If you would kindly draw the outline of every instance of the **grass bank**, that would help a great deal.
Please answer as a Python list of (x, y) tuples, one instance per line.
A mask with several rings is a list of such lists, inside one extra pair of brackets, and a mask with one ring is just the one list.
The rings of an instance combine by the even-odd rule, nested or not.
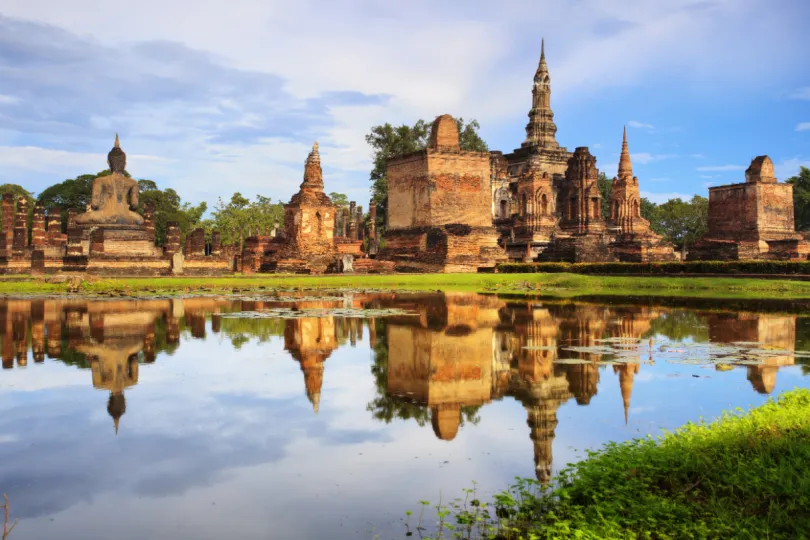
[[(560, 473), (558, 486), (547, 492), (533, 480), (522, 480), (488, 504), (477, 501), (471, 492), (466, 499), (435, 507), (439, 525), (431, 534), (424, 530), (425, 538), (500, 539), (587, 539), (618, 538), (637, 539), (725, 538), (746, 539), (810, 538), (810, 391), (803, 389), (790, 391), (749, 412), (729, 412), (713, 423), (689, 424), (658, 439), (649, 438), (608, 445)], [(408, 519), (413, 524), (414, 514), (409, 512)], [(418, 521), (425, 523), (424, 512)], [(422, 500), (424, 508), (431, 504)]]
[(57, 294), (71, 293), (130, 295), (215, 293), (236, 291), (241, 292), (274, 289), (361, 289), (486, 292), (532, 294), (564, 298), (595, 295), (610, 296), (685, 296), (699, 298), (713, 298), (754, 299), (760, 298), (803, 299), (810, 298), (810, 282), (748, 278), (658, 277), (598, 276), (563, 273), (539, 274), (445, 274), (335, 275), (316, 276), (282, 275), (238, 276), (217, 278), (197, 277), (133, 278), (108, 279), (93, 278), (60, 283), (51, 279), (22, 278), (0, 279), (0, 295)]

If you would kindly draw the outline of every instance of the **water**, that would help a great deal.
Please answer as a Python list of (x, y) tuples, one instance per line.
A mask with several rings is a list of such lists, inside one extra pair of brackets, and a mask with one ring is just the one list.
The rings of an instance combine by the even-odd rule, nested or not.
[(809, 383), (807, 372), (810, 326), (806, 305), (693, 303), (620, 300), (612, 304), (533, 301), (466, 294), (355, 294), (330, 299), (315, 297), (264, 299), (205, 298), (137, 300), (16, 299), (0, 301), (2, 370), (0, 374), (0, 489), (10, 497), (12, 516), (21, 519), (10, 539), (402, 538), (404, 510), (417, 510), (420, 499), (454, 498), (475, 481), (484, 495), (506, 487), (515, 476), (549, 479), (563, 466), (604, 443), (658, 433), (701, 418), (711, 419), (725, 409), (760, 404), (771, 394)]

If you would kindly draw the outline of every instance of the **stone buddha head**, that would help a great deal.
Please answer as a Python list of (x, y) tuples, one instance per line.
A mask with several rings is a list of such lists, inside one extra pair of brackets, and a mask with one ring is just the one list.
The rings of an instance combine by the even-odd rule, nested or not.
[(120, 144), (118, 134), (116, 133), (114, 146), (108, 154), (107, 160), (109, 168), (112, 173), (116, 173), (123, 174), (126, 167), (126, 155), (120, 147)]

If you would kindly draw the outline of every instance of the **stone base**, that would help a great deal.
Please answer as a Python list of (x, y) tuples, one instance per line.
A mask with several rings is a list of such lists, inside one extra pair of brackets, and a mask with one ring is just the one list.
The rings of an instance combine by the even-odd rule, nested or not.
[(498, 234), (494, 227), (473, 227), (455, 224), (442, 227), (400, 229), (387, 231), (385, 237), (385, 248), (380, 250), (377, 259), (393, 262), (396, 271), (415, 272), (476, 272), (480, 269), (494, 268), (497, 263), (506, 262), (507, 258), (497, 242)]
[(559, 236), (554, 239), (546, 250), (540, 254), (537, 260), (541, 262), (568, 262), (572, 263), (583, 262), (617, 262), (618, 258), (610, 248), (609, 239), (604, 235), (595, 233), (591, 234), (586, 233), (567, 236)]
[(615, 240), (609, 247), (612, 253), (618, 261), (623, 262), (645, 263), (652, 262), (672, 262), (680, 260), (672, 245), (662, 241), (654, 236), (646, 237), (632, 237)]
[(188, 276), (221, 276), (233, 274), (233, 258), (225, 256), (203, 256), (201, 257), (185, 257), (182, 264), (182, 274)]
[(98, 230), (103, 230), (103, 253), (93, 254), (97, 256), (123, 258), (162, 257), (163, 253), (162, 248), (157, 247), (146, 230), (145, 226), (114, 226), (107, 225), (95, 227), (86, 227), (82, 233), (82, 246), (84, 255), (90, 253), (91, 236)]
[(810, 256), (810, 243), (795, 234), (794, 238), (769, 240), (747, 240), (739, 241), (720, 239), (705, 238), (697, 242), (689, 251), (687, 255), (687, 261), (708, 261), (713, 260), (724, 261), (747, 260), (767, 260), (806, 261)]

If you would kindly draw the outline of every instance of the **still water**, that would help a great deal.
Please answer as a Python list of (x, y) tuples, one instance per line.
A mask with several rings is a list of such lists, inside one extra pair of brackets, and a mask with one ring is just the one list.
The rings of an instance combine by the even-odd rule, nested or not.
[(516, 475), (548, 481), (562, 467), (605, 443), (653, 434), (733, 408), (761, 404), (769, 395), (798, 386), (809, 386), (810, 319), (806, 305), (693, 303), (619, 300), (610, 304), (500, 298), (467, 294), (343, 294), (339, 296), (216, 297), (136, 300), (0, 299), (2, 370), (0, 374), (0, 491), (9, 494), (12, 517), (20, 518), (11, 540), (42, 539), (402, 538), (402, 516), (422, 499), (454, 498), (475, 481), (484, 495), (505, 488)]

